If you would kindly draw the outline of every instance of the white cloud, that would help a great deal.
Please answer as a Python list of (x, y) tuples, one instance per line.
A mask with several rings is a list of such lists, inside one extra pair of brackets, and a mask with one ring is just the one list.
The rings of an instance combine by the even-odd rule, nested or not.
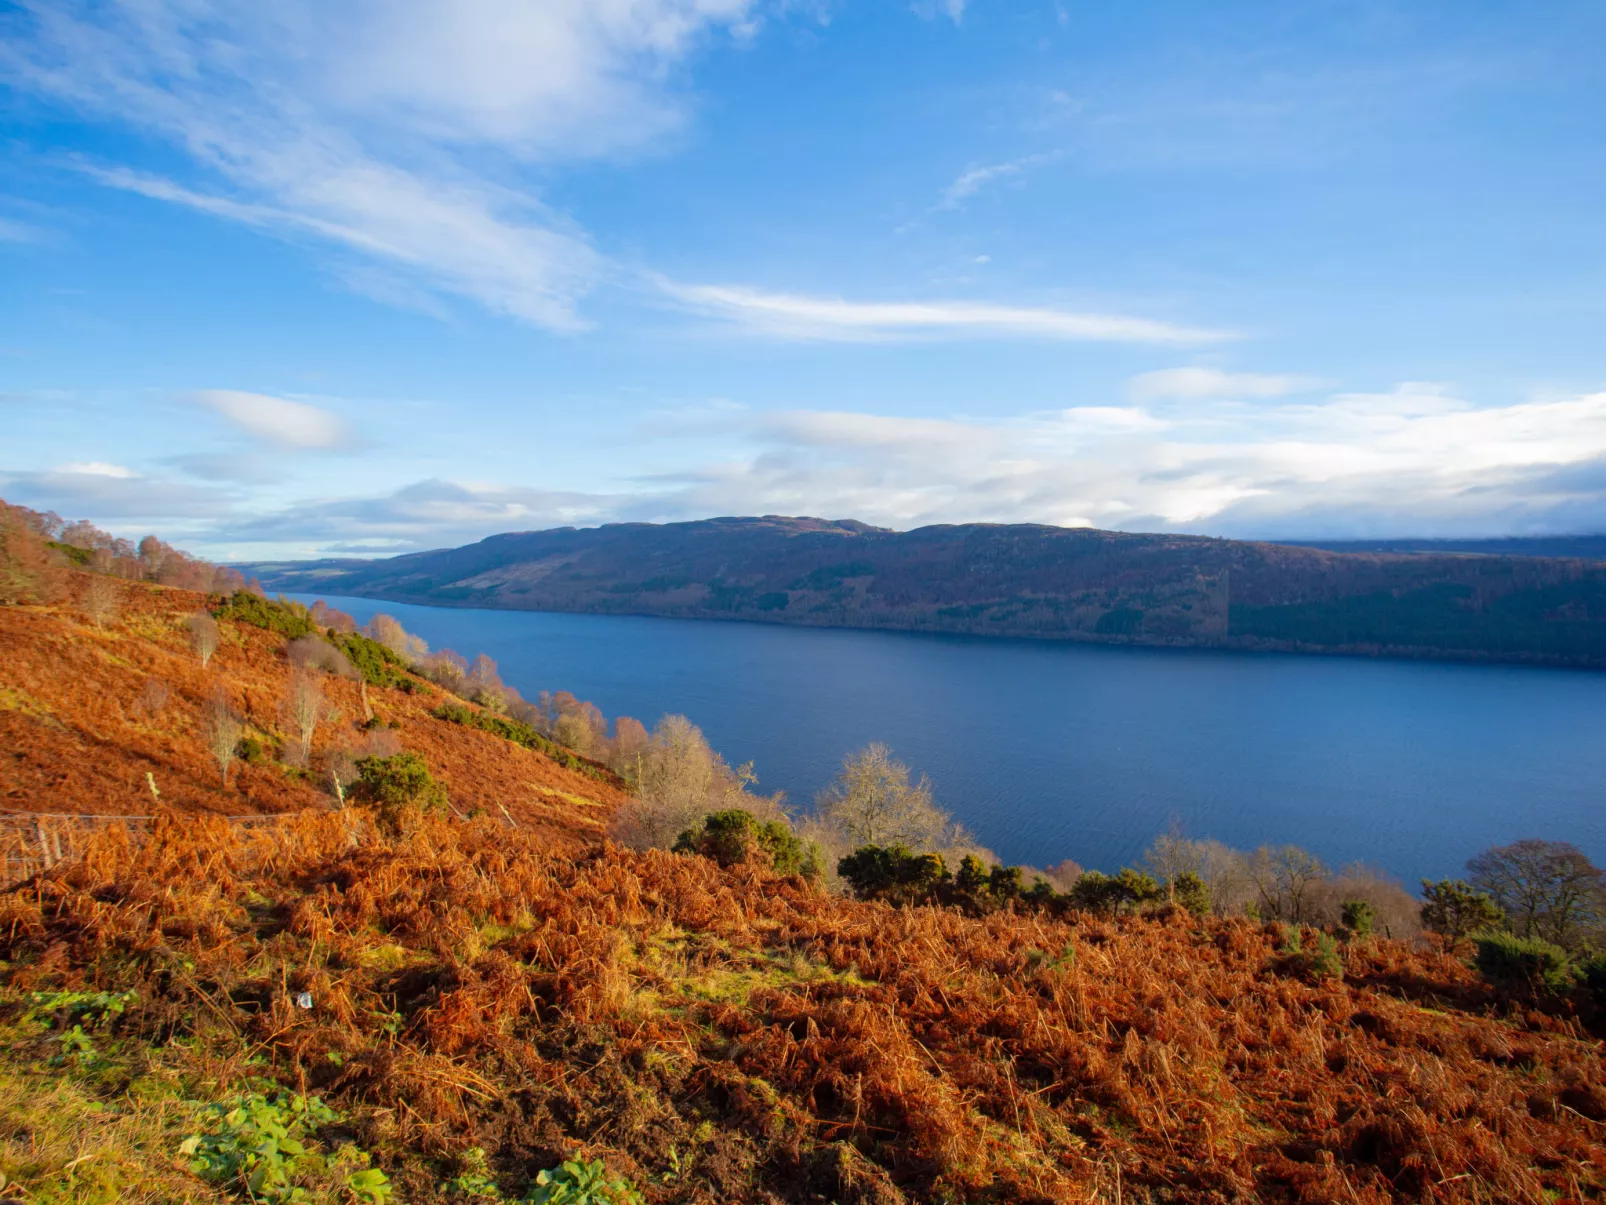
[(138, 475), (132, 470), (116, 464), (98, 461), (69, 463), (58, 467), (54, 472), (66, 474), (78, 474), (123, 479), (131, 479)]
[(0, 241), (9, 242), (28, 243), (38, 241), (41, 237), (43, 232), (33, 226), (0, 216)]
[(1241, 536), (1416, 535), (1598, 530), (1606, 526), (1606, 393), (1478, 408), (1436, 386), (1407, 384), (1384, 394), (1338, 394), (1311, 404), (1289, 401), (1256, 407), (1252, 415), (1231, 399), (1202, 399), (1185, 411), (1157, 413), (1140, 406), (1080, 407), (1000, 421), (911, 418), (817, 411), (750, 417), (742, 426), (749, 454), (682, 473), (657, 503), (663, 514), (823, 513), (905, 528), (931, 522), (1030, 521), (1133, 529), (1182, 529)]
[(103, 182), (263, 228), (309, 233), (414, 276), (429, 289), (472, 299), (495, 312), (558, 330), (581, 326), (574, 305), (606, 269), (581, 231), (507, 181), (519, 165), (619, 153), (660, 140), (683, 121), (687, 106), (670, 85), (671, 71), (711, 30), (748, 28), (750, 0), (418, 0), (398, 5), (369, 0), (217, 6), (186, 0), (123, 0), (101, 5), (66, 0), (0, 19), (0, 70), (13, 83), (167, 139), (187, 151), (206, 180), (194, 185), (113, 168), (99, 173)]
[(1128, 386), (1129, 395), (1136, 401), (1143, 402), (1160, 399), (1273, 398), (1306, 391), (1322, 385), (1319, 379), (1302, 376), (1228, 372), (1204, 367), (1185, 367), (1144, 373), (1132, 378)]
[(350, 433), (345, 423), (333, 413), (306, 403), (268, 395), (241, 391), (212, 389), (197, 391), (188, 395), (191, 400), (216, 412), (247, 431), (282, 447), (301, 449), (334, 449), (350, 443)]
[(1131, 316), (959, 301), (861, 302), (762, 291), (744, 286), (680, 284), (658, 278), (659, 287), (670, 297), (695, 310), (774, 336), (813, 340), (864, 341), (926, 337), (1029, 337), (1074, 340), (1150, 343), (1202, 343), (1232, 338), (1229, 332), (1189, 327)]
[(939, 208), (955, 208), (963, 201), (981, 191), (984, 187), (997, 181), (1019, 177), (1029, 169), (1048, 163), (1059, 157), (1059, 152), (1045, 152), (998, 163), (973, 166), (962, 173), (943, 190)]

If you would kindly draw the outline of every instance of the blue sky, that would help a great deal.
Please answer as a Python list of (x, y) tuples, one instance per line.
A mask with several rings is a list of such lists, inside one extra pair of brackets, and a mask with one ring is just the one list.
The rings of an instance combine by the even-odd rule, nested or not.
[(225, 557), (388, 553), (558, 524), (768, 512), (853, 517), (902, 529), (936, 521), (1028, 521), (1270, 537), (1578, 532), (1606, 530), (1606, 5), (1579, 3), (971, 0), (864, 3), (794, 0), (426, 0), (214, 5), (202, 0), (79, 3), (0, 5), (0, 495)]

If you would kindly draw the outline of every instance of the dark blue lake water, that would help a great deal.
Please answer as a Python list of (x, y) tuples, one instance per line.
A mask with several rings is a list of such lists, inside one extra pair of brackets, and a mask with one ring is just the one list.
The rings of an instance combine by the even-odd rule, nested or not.
[(1606, 674), (1485, 665), (1162, 650), (700, 621), (435, 608), (328, 597), (362, 623), (382, 609), (437, 647), (495, 657), (505, 679), (530, 698), (543, 689), (567, 689), (604, 709), (652, 723), (666, 711), (686, 713), (733, 764), (753, 760), (763, 788), (805, 805), (834, 774), (844, 754), (878, 739), (932, 783), (938, 799), (1006, 861), (1044, 865), (1066, 857), (1109, 871), (1129, 862), (1176, 816), (1189, 836), (1213, 837), (1239, 847), (1290, 841), (1310, 848), (1334, 866), (1363, 860), (1405, 879), (1458, 875), (1467, 857), (1488, 845), (1530, 836), (1573, 841), (1600, 862), (1606, 854)]

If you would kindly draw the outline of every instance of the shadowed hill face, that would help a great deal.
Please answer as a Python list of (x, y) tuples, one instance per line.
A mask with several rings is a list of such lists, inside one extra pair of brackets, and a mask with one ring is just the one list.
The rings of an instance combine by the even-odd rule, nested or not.
[[(113, 617), (96, 626), (74, 601), (35, 607), (0, 607), (0, 747), (0, 810), (144, 816), (156, 808), (151, 779), (160, 791), (160, 804), (185, 811), (237, 814), (333, 807), (326, 771), (332, 757), (402, 750), (420, 753), (457, 810), (507, 814), (555, 839), (597, 836), (624, 795), (618, 784), (575, 772), (499, 736), (437, 719), (429, 713), (448, 696), (419, 679), (412, 692), (369, 685), (365, 693), (378, 725), (366, 729), (363, 696), (357, 682), (330, 675), (320, 679), (330, 712), (317, 729), (305, 769), (289, 767), (272, 755), (297, 743), (287, 708), (291, 671), (284, 636), (243, 623), (220, 620), (220, 647), (204, 667), (191, 646), (186, 620), (208, 604), (206, 595), (74, 573), (65, 597), (75, 601), (94, 582), (117, 592)], [(241, 739), (255, 739), (265, 752), (261, 761), (236, 760), (226, 788), (204, 733), (204, 709), (219, 692), (242, 719)]]
[(1166, 644), (1496, 658), (1606, 665), (1606, 563), (1573, 558), (1349, 552), (1188, 536), (1132, 534), (1034, 525), (944, 525), (897, 532), (852, 522), (767, 517), (659, 525), (627, 524), (508, 534), (460, 548), (369, 562), (349, 561), (251, 567), (271, 588), (357, 594), (421, 603), (775, 622)]

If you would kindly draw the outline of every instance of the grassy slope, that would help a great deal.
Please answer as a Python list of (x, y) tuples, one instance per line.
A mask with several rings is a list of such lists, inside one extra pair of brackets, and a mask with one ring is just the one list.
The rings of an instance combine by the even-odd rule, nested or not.
[[(154, 759), (190, 812), (169, 815), (138, 845), (113, 830), (79, 860), (0, 898), (0, 1173), (20, 1179), (34, 1201), (221, 1199), (186, 1171), (177, 1144), (204, 1127), (204, 1107), (258, 1076), (321, 1095), (345, 1115), (318, 1135), (324, 1150), (352, 1141), (385, 1165), (403, 1201), (469, 1201), (445, 1186), (484, 1150), (503, 1190), (520, 1192), (533, 1171), (575, 1154), (601, 1158), (659, 1202), (1138, 1201), (1529, 1202), (1606, 1198), (1606, 1077), (1600, 1043), (1565, 1007), (1544, 1011), (1500, 1006), (1459, 960), (1377, 939), (1346, 946), (1343, 980), (1305, 980), (1275, 927), (1170, 915), (1114, 921), (906, 911), (830, 898), (796, 880), (665, 853), (635, 854), (590, 842), (605, 806), (558, 809), (516, 783), (539, 774), (577, 796), (598, 786), (498, 737), (427, 719), (427, 697), (373, 692), (381, 712), (401, 717), (403, 743), (449, 763), (453, 789), (527, 809), (517, 831), (490, 819), (426, 821), (402, 837), (380, 835), (361, 814), (308, 810), (268, 829), (245, 830), (199, 813), (240, 807), (211, 786), (181, 721), (205, 682), (188, 677), (174, 623), (197, 599), (139, 592), (110, 636), (87, 630), (66, 611), (0, 611), (0, 685), (44, 712), (7, 711), (7, 754), (72, 784), (83, 747), (116, 769), (95, 780), (119, 785)], [(28, 1015), (34, 992), (134, 992), (125, 1012), (89, 1029), (95, 1054), (66, 1055), (70, 1017)], [(263, 712), (283, 669), (279, 641), (246, 631), (213, 670)], [(163, 727), (123, 721), (124, 699), (152, 669), (173, 680), (175, 718)], [(311, 789), (262, 767), (251, 806), (302, 807)], [(42, 667), (70, 656), (86, 676), (78, 687), (54, 686)], [(349, 1200), (338, 1179), (307, 1177), (310, 1201)]]

